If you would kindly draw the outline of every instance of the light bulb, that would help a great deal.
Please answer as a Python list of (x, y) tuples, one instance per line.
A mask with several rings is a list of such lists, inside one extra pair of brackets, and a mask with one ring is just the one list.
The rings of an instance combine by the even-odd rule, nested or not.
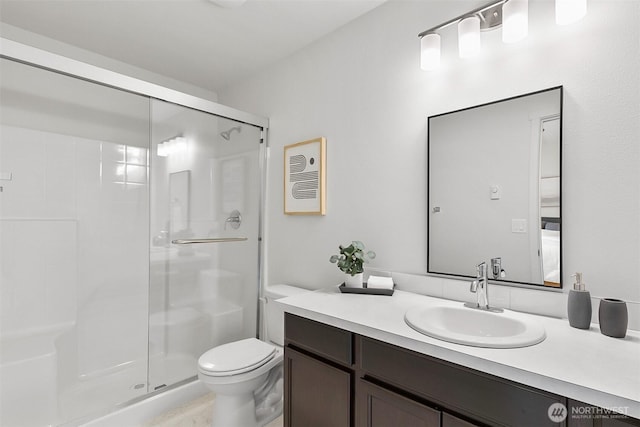
[(182, 152), (186, 151), (187, 145), (186, 138), (181, 136), (178, 136), (173, 139), (174, 148), (175, 152)]
[(441, 39), (439, 34), (431, 33), (421, 37), (421, 68), (424, 70), (429, 71), (437, 69), (440, 65), (441, 51)]
[(167, 157), (169, 153), (168, 152), (168, 147), (165, 141), (157, 145), (157, 155), (161, 157)]
[(480, 20), (478, 16), (471, 16), (461, 20), (458, 25), (458, 32), (459, 56), (462, 58), (468, 58), (476, 56), (479, 54), (481, 46), (480, 39)]
[(509, 0), (503, 4), (503, 19), (502, 38), (504, 43), (512, 43), (517, 42), (525, 38), (528, 33), (528, 0)]
[(556, 23), (559, 25), (564, 25), (573, 23), (579, 20), (586, 15), (587, 7), (587, 0), (556, 0), (555, 6), (556, 10)]

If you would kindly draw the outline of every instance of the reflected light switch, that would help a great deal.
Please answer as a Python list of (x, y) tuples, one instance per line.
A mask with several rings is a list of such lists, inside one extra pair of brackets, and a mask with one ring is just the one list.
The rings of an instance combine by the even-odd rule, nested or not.
[(490, 188), (490, 199), (493, 200), (499, 200), (501, 197), (501, 190), (499, 186), (497, 185), (491, 185)]
[(526, 233), (527, 231), (527, 220), (525, 219), (512, 219), (512, 233)]

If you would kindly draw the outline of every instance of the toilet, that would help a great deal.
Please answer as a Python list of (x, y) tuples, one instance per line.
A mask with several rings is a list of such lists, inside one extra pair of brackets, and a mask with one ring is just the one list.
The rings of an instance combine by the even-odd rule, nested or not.
[(272, 302), (277, 299), (309, 291), (289, 285), (275, 285), (266, 287), (264, 297), (261, 301), (264, 327), (262, 340), (248, 338), (218, 346), (204, 353), (198, 360), (198, 377), (215, 395), (212, 427), (228, 427), (232, 426), (253, 427), (263, 426), (279, 416), (282, 411), (283, 368), (282, 364), (284, 352), (284, 312)]

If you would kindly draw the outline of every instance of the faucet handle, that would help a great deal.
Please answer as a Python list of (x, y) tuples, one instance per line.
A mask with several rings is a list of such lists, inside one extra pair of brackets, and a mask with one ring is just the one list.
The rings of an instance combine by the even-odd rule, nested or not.
[(503, 278), (507, 276), (506, 275), (505, 271), (502, 267), (501, 263), (501, 259), (502, 258), (498, 257), (496, 258), (492, 258), (491, 261), (492, 273), (493, 279)]
[(470, 292), (474, 293), (477, 292), (478, 282), (479, 281), (475, 280), (470, 283)]
[(486, 262), (483, 261), (483, 262), (477, 265), (477, 277), (480, 278), (484, 278), (486, 275), (487, 267)]

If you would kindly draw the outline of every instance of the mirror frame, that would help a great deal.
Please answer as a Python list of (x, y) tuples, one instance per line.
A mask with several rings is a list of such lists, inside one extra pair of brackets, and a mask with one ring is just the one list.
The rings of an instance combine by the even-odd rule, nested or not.
[[(558, 221), (560, 225), (559, 254), (559, 286), (553, 286), (545, 285), (544, 276), (541, 283), (535, 283), (513, 280), (488, 278), (493, 283), (514, 286), (531, 286), (537, 289), (560, 290), (563, 288), (563, 270), (564, 266), (563, 253), (563, 242), (564, 231), (562, 213), (563, 185), (562, 170), (563, 158), (563, 140), (564, 118), (563, 110), (564, 96), (564, 90), (562, 85), (552, 87), (480, 104), (451, 111), (437, 114), (429, 116), (427, 120), (427, 163), (426, 192), (427, 200), (426, 225), (427, 243), (426, 247), (427, 263), (427, 274), (437, 276), (469, 279), (474, 279), (475, 276), (462, 274), (433, 271), (430, 262), (431, 245), (430, 234), (430, 218), (432, 210), (431, 201), (431, 179), (430, 175), (431, 159), (431, 120), (435, 118), (452, 114), (471, 110), (525, 97), (552, 91), (559, 90), (559, 116), (560, 124), (559, 147), (559, 169), (560, 173), (559, 182), (559, 217)], [(540, 215), (539, 223), (543, 217)]]

